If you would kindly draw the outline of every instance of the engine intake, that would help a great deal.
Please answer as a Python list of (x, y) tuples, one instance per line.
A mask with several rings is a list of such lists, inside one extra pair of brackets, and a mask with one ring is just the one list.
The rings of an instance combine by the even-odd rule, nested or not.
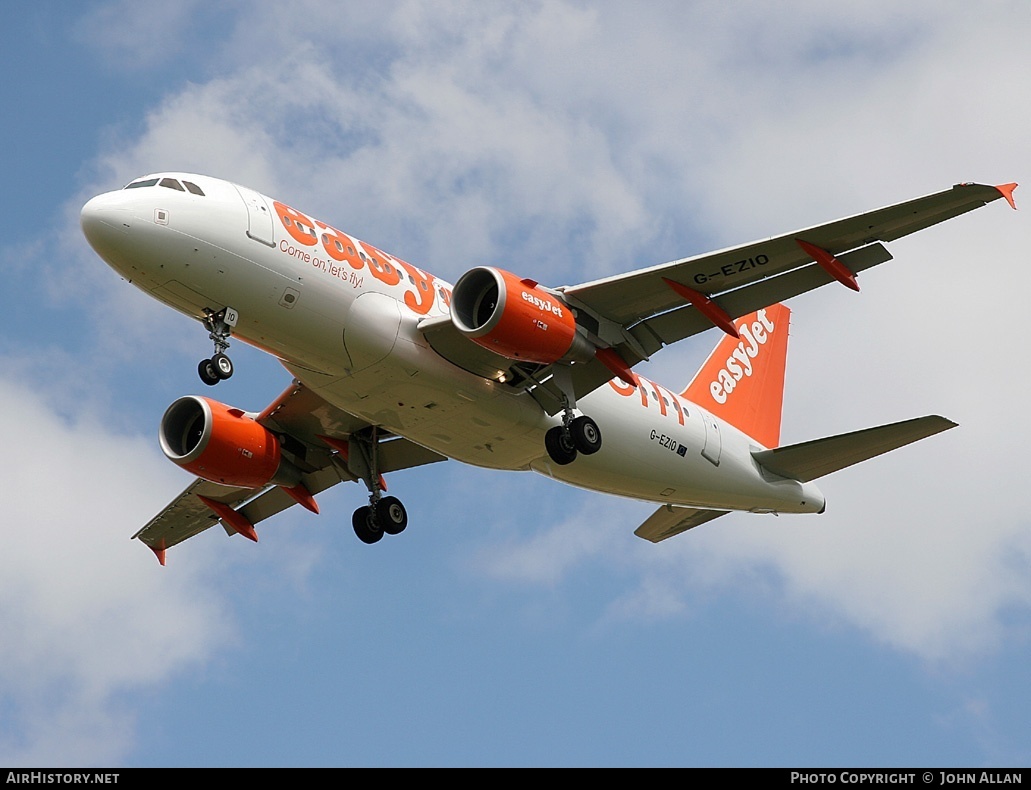
[(282, 485), (295, 485), (300, 479), (300, 471), (283, 457), (277, 437), (241, 410), (201, 396), (185, 396), (172, 403), (162, 418), (159, 431), (161, 449), (167, 458), (188, 471), (208, 481), (225, 485), (259, 489), (272, 482)]
[(577, 324), (571, 310), (554, 295), (538, 287), (533, 280), (520, 278), (509, 272), (491, 267), (476, 267), (463, 274), (453, 289), (451, 305), (451, 319), (456, 328), (475, 343), (510, 359), (546, 364), (562, 360), (589, 359), (594, 353), (594, 346), (577, 332)]

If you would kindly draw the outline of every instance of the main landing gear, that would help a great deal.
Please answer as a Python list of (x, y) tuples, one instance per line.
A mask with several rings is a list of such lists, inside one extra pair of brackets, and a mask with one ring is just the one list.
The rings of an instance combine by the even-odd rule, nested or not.
[(580, 416), (564, 422), (563, 426), (556, 426), (548, 430), (545, 435), (545, 447), (549, 456), (556, 464), (565, 465), (574, 461), (579, 453), (590, 455), (601, 449), (601, 433), (595, 421), (587, 416)]
[(349, 471), (364, 482), (369, 491), (369, 505), (358, 508), (352, 515), (352, 525), (357, 538), (367, 544), (377, 543), (385, 534), (398, 535), (408, 526), (407, 510), (397, 497), (381, 495), (386, 488), (385, 482), (378, 470), (378, 430), (374, 425), (368, 433), (353, 433), (348, 443), (347, 462)]
[(407, 525), (407, 513), (402, 503), (396, 497), (390, 496), (373, 499), (370, 495), (370, 505), (361, 507), (354, 511), (352, 518), (352, 525), (356, 535), (361, 541), (367, 544), (372, 544), (379, 541), (384, 534), (395, 535), (403, 531)]
[(238, 321), (238, 312), (229, 306), (217, 312), (205, 307), (204, 325), (209, 331), (209, 336), (214, 343), (215, 353), (211, 358), (202, 360), (198, 366), (198, 372), (201, 379), (206, 385), (213, 386), (222, 380), (230, 378), (233, 374), (234, 370), (233, 364), (229, 357), (224, 353), (229, 346), (228, 338)]
[(558, 364), (555, 369), (555, 381), (562, 393), (563, 411), (563, 425), (550, 428), (545, 435), (545, 448), (550, 458), (558, 465), (566, 465), (574, 461), (579, 453), (590, 455), (599, 451), (602, 443), (601, 432), (596, 422), (585, 414), (574, 418), (575, 394), (568, 368)]

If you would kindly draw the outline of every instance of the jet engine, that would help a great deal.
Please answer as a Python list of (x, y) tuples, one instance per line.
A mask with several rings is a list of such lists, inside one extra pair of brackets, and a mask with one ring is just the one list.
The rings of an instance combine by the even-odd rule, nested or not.
[(451, 319), (456, 328), (478, 345), (514, 360), (548, 364), (562, 360), (586, 360), (594, 356), (594, 346), (577, 331), (576, 321), (569, 307), (553, 294), (541, 288), (532, 279), (522, 279), (507, 271), (490, 267), (476, 267), (463, 274), (453, 289), (451, 304)]
[(185, 396), (172, 403), (162, 418), (159, 434), (161, 448), (167, 458), (188, 471), (208, 481), (230, 486), (257, 488), (273, 483), (289, 486), (296, 485), (300, 479), (300, 471), (283, 457), (278, 439), (249, 414), (211, 399), (197, 396)]

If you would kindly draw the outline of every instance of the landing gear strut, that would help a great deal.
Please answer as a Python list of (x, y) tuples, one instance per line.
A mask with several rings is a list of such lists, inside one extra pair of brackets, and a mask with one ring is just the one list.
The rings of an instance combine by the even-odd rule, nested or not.
[(347, 462), (349, 471), (364, 482), (369, 491), (369, 505), (361, 507), (353, 512), (352, 525), (357, 538), (367, 544), (377, 543), (385, 534), (398, 535), (408, 526), (408, 516), (404, 506), (397, 497), (381, 495), (386, 485), (378, 469), (378, 429), (374, 426), (368, 434), (352, 434), (348, 443)]
[(578, 454), (591, 455), (599, 451), (602, 443), (601, 432), (596, 422), (585, 414), (574, 418), (575, 396), (570, 370), (565, 366), (556, 365), (554, 378), (562, 394), (563, 410), (563, 425), (550, 428), (545, 435), (545, 447), (550, 458), (558, 465), (566, 465), (575, 460)]
[(214, 343), (215, 353), (211, 358), (202, 360), (198, 366), (198, 372), (201, 379), (206, 385), (213, 386), (222, 380), (230, 378), (233, 374), (234, 370), (233, 364), (229, 357), (224, 353), (229, 346), (228, 338), (238, 321), (238, 312), (229, 306), (217, 312), (205, 307), (204, 325), (209, 331), (209, 336)]

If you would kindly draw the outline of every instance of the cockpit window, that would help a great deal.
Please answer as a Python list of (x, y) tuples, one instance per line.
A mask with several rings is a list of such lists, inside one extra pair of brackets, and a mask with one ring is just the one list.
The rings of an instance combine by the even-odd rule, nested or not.
[(193, 194), (200, 196), (205, 196), (205, 194), (200, 187), (193, 183), (185, 180), (181, 183), (183, 183), (187, 190)]
[(159, 179), (155, 178), (150, 179), (142, 179), (131, 183), (126, 186), (125, 189), (129, 189), (153, 186), (157, 184)]
[(161, 179), (160, 186), (174, 189), (180, 191), (185, 191), (183, 187), (177, 180), (170, 178), (165, 178)]

